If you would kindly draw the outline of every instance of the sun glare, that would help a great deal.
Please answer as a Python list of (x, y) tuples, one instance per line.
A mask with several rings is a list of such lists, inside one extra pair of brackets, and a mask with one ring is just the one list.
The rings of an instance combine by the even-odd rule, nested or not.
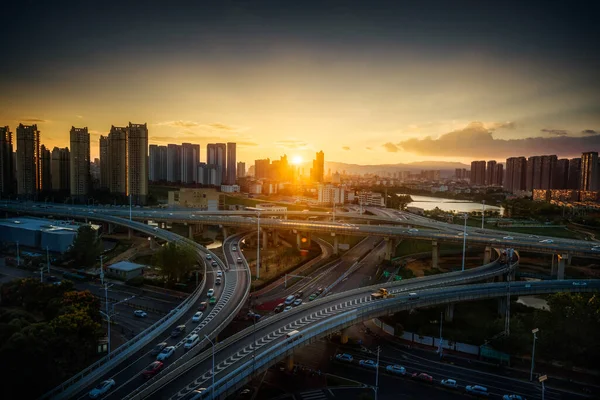
[(302, 163), (302, 157), (298, 155), (294, 155), (296, 156), (293, 156), (291, 161), (292, 163), (293, 164), (298, 165)]

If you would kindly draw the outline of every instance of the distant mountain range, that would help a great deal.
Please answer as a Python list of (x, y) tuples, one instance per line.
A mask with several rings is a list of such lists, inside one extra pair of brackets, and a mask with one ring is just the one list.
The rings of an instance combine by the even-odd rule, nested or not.
[(402, 171), (419, 172), (422, 170), (440, 170), (442, 176), (449, 176), (454, 174), (456, 168), (463, 168), (470, 169), (470, 165), (457, 162), (426, 161), (407, 163), (371, 165), (363, 165), (334, 162), (329, 162), (325, 161), (325, 172), (327, 175), (328, 169), (331, 169), (331, 173), (346, 171), (347, 174), (380, 174), (393, 173)]

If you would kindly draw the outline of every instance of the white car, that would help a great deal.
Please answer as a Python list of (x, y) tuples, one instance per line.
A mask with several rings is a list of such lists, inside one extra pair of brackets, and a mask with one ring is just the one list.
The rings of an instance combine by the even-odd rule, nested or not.
[(159, 361), (163, 361), (169, 358), (174, 354), (175, 348), (174, 346), (167, 346), (169, 347), (165, 347), (157, 356), (157, 360)]
[(489, 395), (487, 388), (480, 385), (470, 385), (465, 388), (466, 392), (474, 395), (479, 396), (488, 397)]
[(211, 288), (207, 291), (207, 297), (209, 297), (209, 298), (213, 296), (215, 291), (213, 290), (215, 289)]
[(236, 246), (232, 246), (232, 251), (236, 251), (237, 249), (237, 247)]
[(283, 311), (283, 312), (287, 312), (291, 310), (292, 310), (292, 306), (286, 306)]
[(595, 246), (590, 249), (593, 251), (600, 251), (600, 246)]
[(134, 313), (135, 316), (140, 318), (144, 318), (147, 317), (147, 313), (142, 310), (135, 310)]
[(218, 277), (222, 277), (223, 276), (223, 272), (220, 270), (216, 272), (216, 276)]
[(541, 240), (540, 243), (553, 243), (553, 240), (551, 239), (543, 239), (545, 240)]
[(501, 398), (504, 400), (525, 400), (522, 396), (514, 394), (510, 394), (512, 395), (505, 395)]
[(412, 228), (408, 230), (408, 233), (417, 233), (418, 231), (418, 229), (414, 228)]
[(444, 379), (439, 383), (444, 386), (450, 388), (457, 388), (457, 384), (456, 380), (452, 379)]
[(113, 379), (109, 379), (102, 382), (97, 386), (89, 392), (89, 397), (94, 399), (99, 397), (103, 395), (109, 391), (114, 385), (115, 387), (115, 382)]
[(515, 239), (511, 236), (506, 236), (502, 238), (505, 240), (511, 240)]
[(462, 232), (461, 232), (456, 235), (458, 236), (468, 236), (468, 233)]
[(203, 315), (203, 313), (199, 311), (200, 312), (196, 312), (194, 316), (192, 318), (192, 322), (199, 322), (201, 319)]
[(386, 368), (387, 372), (394, 374), (401, 375), (406, 375), (407, 372), (406, 371), (405, 367), (403, 367), (399, 365), (387, 365)]

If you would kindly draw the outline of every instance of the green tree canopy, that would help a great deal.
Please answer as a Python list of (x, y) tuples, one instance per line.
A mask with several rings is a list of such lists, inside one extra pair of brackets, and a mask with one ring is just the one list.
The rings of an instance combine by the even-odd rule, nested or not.
[(162, 246), (160, 250), (155, 254), (154, 259), (155, 265), (159, 266), (164, 277), (171, 281), (176, 281), (178, 282), (191, 271), (195, 268), (198, 259), (196, 251), (191, 247), (187, 245), (181, 245), (170, 242)]
[(79, 267), (87, 266), (91, 266), (95, 263), (98, 256), (102, 253), (103, 247), (101, 239), (97, 236), (97, 232), (89, 225), (82, 225), (79, 229), (76, 237), (68, 252), (68, 256), (72, 258)]

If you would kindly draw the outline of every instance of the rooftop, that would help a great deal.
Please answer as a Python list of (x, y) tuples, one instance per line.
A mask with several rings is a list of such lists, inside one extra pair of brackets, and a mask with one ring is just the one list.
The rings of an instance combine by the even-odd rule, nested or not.
[(70, 221), (63, 221), (26, 217), (4, 219), (0, 220), (0, 226), (11, 227), (17, 227), (21, 229), (36, 231), (42, 231), (52, 233), (59, 233), (69, 234), (76, 233), (81, 225)]
[(147, 267), (144, 265), (138, 264), (127, 261), (121, 261), (116, 263), (109, 266), (107, 267), (113, 269), (128, 272)]

